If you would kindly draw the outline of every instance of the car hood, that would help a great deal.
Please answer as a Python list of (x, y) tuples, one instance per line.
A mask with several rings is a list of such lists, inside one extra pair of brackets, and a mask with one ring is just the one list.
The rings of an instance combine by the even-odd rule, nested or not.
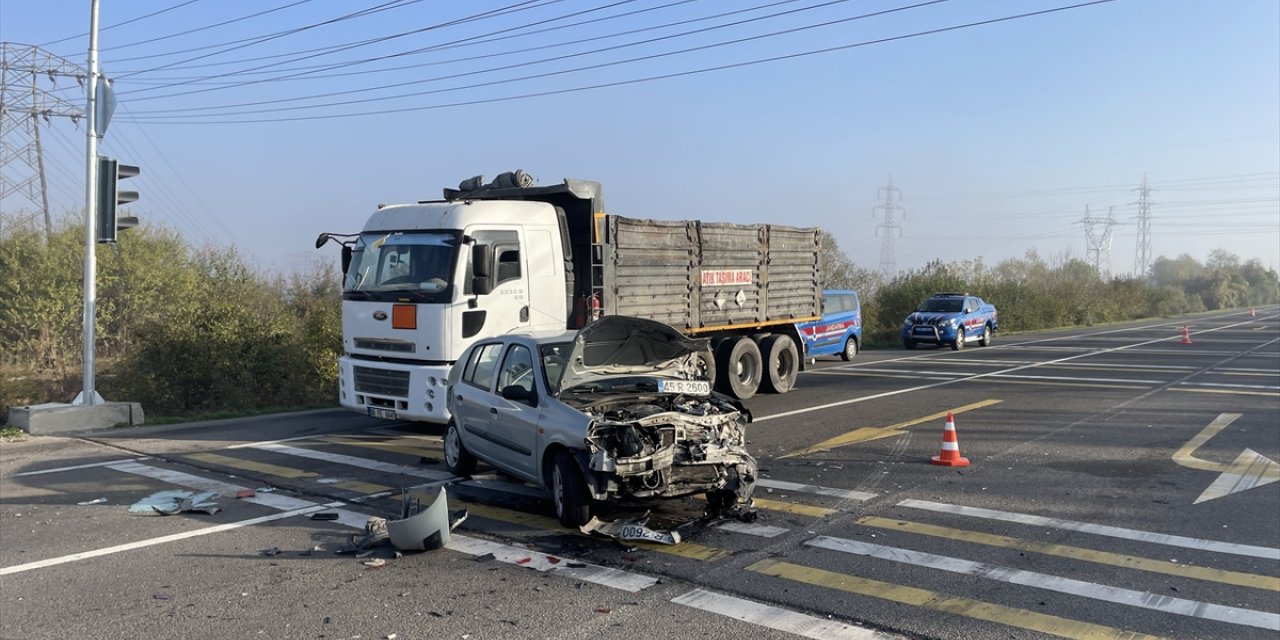
[(708, 363), (713, 362), (708, 340), (690, 338), (667, 325), (648, 319), (626, 316), (605, 316), (581, 329), (577, 335), (560, 381), (559, 387), (562, 392), (594, 379), (627, 375), (643, 375), (663, 378), (698, 379), (699, 355)]
[(913, 324), (917, 324), (936, 325), (943, 324), (954, 318), (958, 318), (963, 314), (959, 312), (914, 312), (908, 316), (907, 321)]

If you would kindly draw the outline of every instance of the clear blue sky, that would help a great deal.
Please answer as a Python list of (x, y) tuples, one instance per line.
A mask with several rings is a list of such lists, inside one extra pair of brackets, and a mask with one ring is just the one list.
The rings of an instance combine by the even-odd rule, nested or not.
[[(1217, 247), (1280, 267), (1280, 4), (1272, 0), (1127, 0), (735, 68), (644, 82), (628, 81), (863, 43), (1075, 4), (1070, 0), (951, 0), (855, 20), (849, 18), (912, 5), (909, 1), (558, 0), (448, 2), (444, 0), (101, 1), (103, 71), (115, 78), (120, 104), (102, 151), (143, 168), (135, 214), (179, 230), (195, 244), (233, 245), (262, 269), (283, 271), (337, 254), (312, 249), (319, 231), (356, 231), (377, 204), (436, 198), (463, 178), (523, 167), (545, 184), (572, 177), (603, 181), (609, 212), (644, 218), (692, 218), (821, 226), (831, 232), (858, 266), (879, 268), (882, 247), (872, 209), (890, 176), (903, 195), (895, 257), (899, 269), (918, 268), (930, 260), (982, 259), (990, 265), (1035, 248), (1044, 257), (1086, 257), (1084, 211), (1117, 218), (1109, 256), (1113, 273), (1133, 271), (1136, 243), (1136, 189), (1146, 174), (1153, 191), (1152, 253), (1170, 257), (1186, 253), (1202, 261)], [(84, 66), (90, 0), (0, 3), (0, 41), (39, 45)], [(43, 130), (53, 208), (59, 212), (83, 207), (83, 129), (57, 118)], [(32, 211), (31, 202), (12, 194), (0, 204), (7, 218)], [(56, 94), (83, 107), (83, 94), (74, 83), (59, 82)], [(608, 87), (512, 100), (490, 100), (615, 83)]]

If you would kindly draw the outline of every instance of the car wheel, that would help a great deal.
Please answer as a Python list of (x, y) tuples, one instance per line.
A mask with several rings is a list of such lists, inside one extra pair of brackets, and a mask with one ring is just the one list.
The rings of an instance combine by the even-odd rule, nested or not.
[(908, 350), (914, 350), (918, 344), (914, 340), (910, 339), (904, 339), (903, 344), (904, 348)]
[(444, 452), (446, 465), (452, 474), (463, 476), (469, 476), (474, 472), (477, 462), (476, 458), (466, 450), (461, 441), (459, 428), (454, 420), (450, 420), (447, 427), (444, 442)]
[(993, 330), (991, 324), (986, 324), (983, 335), (978, 344), (983, 347), (990, 346), (993, 339)]
[(846, 341), (841, 356), (844, 361), (852, 361), (858, 353), (858, 345), (856, 339), (851, 335)]
[(551, 488), (557, 517), (563, 526), (575, 528), (587, 523), (590, 518), (590, 498), (585, 485), (585, 481), (578, 466), (567, 453), (561, 453), (556, 456), (552, 472)]
[(799, 353), (794, 341), (786, 335), (774, 334), (764, 339), (760, 346), (766, 365), (762, 382), (767, 390), (776, 393), (785, 393), (794, 387), (799, 369)]
[(951, 346), (952, 350), (958, 351), (964, 348), (965, 344), (964, 328), (962, 324), (956, 328), (956, 338), (952, 341)]
[(717, 353), (718, 376), (725, 390), (738, 399), (747, 399), (755, 395), (760, 383), (762, 372), (762, 357), (756, 343), (746, 336), (736, 338), (729, 338), (722, 342)]
[(717, 374), (714, 356), (700, 351), (697, 355), (697, 367), (699, 374), (705, 378), (709, 383), (711, 387), (715, 387), (717, 380)]

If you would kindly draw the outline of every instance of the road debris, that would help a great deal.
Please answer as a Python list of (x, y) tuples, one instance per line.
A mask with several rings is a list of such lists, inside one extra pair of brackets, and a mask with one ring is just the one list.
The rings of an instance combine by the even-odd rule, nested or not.
[(425, 506), (419, 498), (407, 492), (403, 492), (400, 519), (387, 521), (385, 525), (392, 544), (396, 549), (403, 551), (422, 551), (439, 549), (450, 542), (450, 532), (469, 517), (466, 509), (450, 512), (448, 508), (445, 488), (442, 486), (430, 504)]
[(331, 521), (338, 520), (339, 516), (338, 512), (318, 512), (311, 515), (309, 519), (320, 521)]
[(282, 551), (277, 547), (273, 547), (266, 549), (260, 550), (260, 555), (269, 557), (279, 555)]
[(366, 522), (364, 534), (358, 540), (355, 534), (351, 534), (346, 545), (336, 550), (335, 553), (342, 554), (355, 554), (359, 557), (372, 553), (371, 548), (380, 544), (388, 539), (386, 524), (386, 519), (381, 517), (373, 516)]
[(104, 497), (100, 497), (95, 499), (76, 503), (80, 506), (85, 506), (105, 503), (109, 501)]
[(620, 542), (625, 541), (638, 541), (653, 542), (669, 545), (679, 544), (681, 540), (680, 534), (676, 531), (665, 531), (650, 529), (647, 524), (650, 515), (647, 513), (636, 519), (605, 522), (595, 517), (580, 527), (581, 531), (589, 535), (601, 535), (611, 537)]
[(257, 495), (253, 489), (241, 489), (236, 492), (235, 497), (237, 499), (253, 498)]
[(264, 487), (260, 487), (255, 490), (259, 493), (271, 493), (277, 491), (274, 487), (266, 486)]
[(365, 566), (376, 569), (376, 568), (380, 568), (386, 565), (386, 560), (381, 558), (372, 558), (372, 559), (361, 562)]
[(129, 509), (129, 514), (146, 516), (171, 515), (187, 512), (197, 512), (212, 515), (220, 511), (220, 507), (212, 501), (218, 494), (214, 492), (197, 492), (182, 490), (168, 490), (155, 493), (133, 504)]

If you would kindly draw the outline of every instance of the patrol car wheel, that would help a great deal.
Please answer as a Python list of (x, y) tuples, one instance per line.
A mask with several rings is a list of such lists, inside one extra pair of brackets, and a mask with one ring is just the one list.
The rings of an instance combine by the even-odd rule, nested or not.
[(904, 348), (911, 350), (915, 349), (917, 344), (914, 340), (908, 339), (904, 339), (903, 344)]
[(851, 335), (846, 341), (841, 356), (844, 361), (852, 361), (857, 354), (858, 350), (857, 341)]
[(993, 337), (993, 332), (992, 328), (990, 324), (985, 326), (983, 335), (979, 341), (979, 345), (984, 347), (988, 346), (992, 343)]
[(951, 344), (951, 349), (957, 351), (963, 349), (965, 345), (964, 338), (964, 327), (962, 325), (957, 327), (956, 332), (956, 337)]

